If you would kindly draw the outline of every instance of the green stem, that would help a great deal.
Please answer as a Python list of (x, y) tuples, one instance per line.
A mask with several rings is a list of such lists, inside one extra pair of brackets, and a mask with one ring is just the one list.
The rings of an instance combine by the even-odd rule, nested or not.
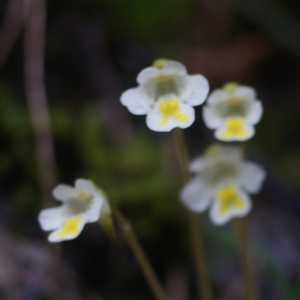
[[(25, 91), (34, 133), (35, 146), (38, 168), (38, 176), (43, 202), (43, 206), (49, 207), (56, 203), (52, 196), (52, 190), (56, 182), (56, 162), (54, 152), (54, 145), (52, 135), (50, 120), (50, 116), (44, 80), (44, 51), (45, 35), (46, 13), (46, 0), (31, 0), (26, 5), (24, 4), (23, 9), (26, 10), (26, 15), (24, 35), (24, 61)], [(48, 266), (52, 277), (57, 279), (56, 285), (50, 291), (48, 299), (59, 299), (61, 295), (61, 285), (60, 285), (62, 273), (61, 260), (61, 253), (60, 244), (48, 244), (50, 252), (54, 259)]]
[(123, 233), (125, 238), (133, 253), (143, 273), (152, 292), (157, 300), (168, 300), (168, 299), (149, 261), (137, 238), (135, 234), (132, 230), (130, 222), (126, 219), (116, 206), (113, 206), (112, 209), (114, 216), (120, 227)]
[(249, 252), (248, 228), (247, 217), (242, 218), (236, 218), (232, 220), (232, 222), (237, 239), (240, 256), (240, 260), (242, 273), (242, 277), (244, 282), (245, 294), (245, 300), (257, 300), (259, 299), (257, 291), (255, 284), (253, 273), (250, 265)]
[[(236, 236), (240, 255), (240, 260), (242, 273), (242, 277), (244, 282), (245, 294), (245, 298), (248, 300), (258, 300), (259, 298), (255, 283), (254, 276), (250, 265), (249, 248), (249, 244), (248, 221), (248, 217), (238, 218), (232, 220), (232, 222)], [(243, 157), (247, 156), (246, 155), (246, 143), (239, 143), (238, 145)]]
[[(190, 235), (192, 249), (195, 265), (197, 275), (198, 289), (199, 299), (204, 300), (212, 300), (212, 290), (207, 268), (205, 262), (205, 256), (202, 236), (199, 223), (197, 219), (197, 215), (189, 210), (188, 212), (188, 220)], [(184, 182), (187, 183), (191, 178), (188, 166), (189, 161), (188, 156), (187, 148), (184, 134), (183, 130), (177, 128), (173, 131), (175, 131), (175, 137), (177, 144), (179, 156)]]

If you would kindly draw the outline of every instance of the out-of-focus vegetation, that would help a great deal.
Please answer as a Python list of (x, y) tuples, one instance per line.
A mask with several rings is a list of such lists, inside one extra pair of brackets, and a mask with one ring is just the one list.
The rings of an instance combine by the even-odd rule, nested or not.
[[(300, 9), (298, 1), (260, 1), (132, 0), (122, 1), (118, 0), (54, 1), (47, 2), (47, 22), (45, 56), (45, 77), (54, 141), (58, 182), (71, 184), (79, 177), (91, 179), (101, 187), (112, 201), (119, 204), (123, 212), (131, 221), (158, 273), (170, 290), (179, 288), (178, 281), (189, 291), (192, 299), (195, 291), (184, 212), (177, 196), (182, 183), (172, 133), (152, 133), (146, 128), (144, 116), (131, 116), (119, 102), (120, 92), (136, 85), (135, 80), (137, 73), (158, 57), (168, 57), (182, 61), (192, 73), (201, 73), (209, 79), (212, 89), (232, 80), (255, 87), (264, 107), (264, 116), (256, 128), (257, 134), (248, 144), (248, 158), (263, 164), (269, 174), (261, 195), (253, 197), (254, 208), (250, 216), (250, 231), (252, 235), (255, 272), (263, 300), (299, 299), (300, 209), (299, 195), (300, 169), (299, 117), (300, 109), (299, 17)], [(23, 55), (23, 32), (22, 30), (1, 70), (0, 79), (0, 227), (11, 234), (25, 237), (28, 243), (43, 242), (43, 235), (35, 219), (41, 207), (38, 166), (36, 160), (34, 137), (24, 90)], [(121, 237), (114, 241), (109, 241), (97, 226), (91, 224), (86, 227), (78, 239), (63, 243), (63, 258), (75, 271), (83, 300), (93, 294), (111, 299), (152, 299), (131, 254)], [(239, 270), (234, 239), (230, 226), (216, 227), (209, 223), (205, 214), (198, 217), (204, 232), (209, 266), (214, 284), (214, 290), (219, 299), (239, 299)], [(206, 129), (201, 119), (201, 107), (197, 107), (197, 120), (187, 132), (191, 156), (199, 155), (208, 144), (213, 141), (212, 132)], [(0, 3), (0, 20), (4, 20), (5, 13), (10, 1), (6, 0)]]

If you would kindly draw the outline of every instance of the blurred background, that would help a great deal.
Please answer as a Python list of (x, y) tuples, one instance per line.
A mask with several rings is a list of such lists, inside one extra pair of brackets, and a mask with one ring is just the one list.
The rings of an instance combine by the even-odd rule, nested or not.
[[(185, 215), (177, 196), (182, 182), (172, 133), (155, 133), (146, 128), (144, 116), (132, 116), (118, 101), (123, 90), (136, 86), (136, 75), (144, 68), (151, 65), (154, 59), (163, 57), (184, 62), (190, 74), (199, 73), (207, 77), (213, 90), (229, 80), (254, 87), (265, 108), (262, 120), (256, 127), (256, 135), (247, 144), (247, 158), (263, 165), (268, 175), (261, 193), (253, 197), (254, 207), (249, 219), (252, 250), (252, 261), (261, 299), (272, 300), (300, 300), (300, 121), (300, 2), (295, 0), (75, 0), (49, 0), (43, 8), (43, 0), (1, 0), (0, 5), (0, 273), (0, 299), (8, 300), (77, 299), (153, 299), (133, 256), (119, 231), (116, 240), (109, 240), (98, 225), (88, 224), (78, 238), (61, 244), (61, 249), (48, 245), (37, 221), (37, 215), (42, 208), (57, 205), (51, 196), (51, 190), (58, 183), (73, 184), (77, 178), (91, 178), (107, 193), (111, 201), (117, 203), (131, 222), (167, 291), (171, 300), (196, 299), (196, 289)], [(242, 286), (236, 246), (230, 224), (220, 227), (210, 224), (205, 213), (198, 217), (204, 234), (208, 268), (212, 277), (215, 300), (241, 300)], [(196, 107), (196, 122), (186, 131), (191, 158), (201, 154), (206, 147), (214, 141), (213, 132), (205, 127), (201, 117), (201, 107)]]

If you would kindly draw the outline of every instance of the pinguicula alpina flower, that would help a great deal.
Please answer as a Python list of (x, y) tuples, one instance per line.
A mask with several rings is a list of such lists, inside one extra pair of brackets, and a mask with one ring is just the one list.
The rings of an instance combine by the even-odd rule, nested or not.
[(181, 202), (189, 209), (195, 212), (202, 212), (209, 207), (209, 215), (211, 220), (214, 224), (221, 225), (227, 222), (233, 217), (244, 216), (251, 210), (252, 204), (248, 193), (258, 193), (265, 177), (265, 172), (263, 168), (255, 163), (243, 161), (241, 151), (238, 147), (232, 146), (222, 146), (217, 144), (209, 147), (204, 156), (197, 158), (190, 163), (190, 172), (195, 173), (195, 177), (190, 180), (183, 188), (180, 193)]
[(140, 86), (125, 91), (121, 96), (121, 103), (128, 108), (131, 113), (137, 115), (147, 115), (146, 120), (147, 126), (154, 131), (169, 131), (176, 127), (185, 128), (189, 127), (194, 121), (195, 115), (193, 106), (201, 105), (206, 99), (209, 89), (209, 84), (205, 77), (201, 75), (188, 75), (184, 65), (176, 61), (158, 60), (152, 66), (143, 70), (138, 74), (137, 81)]
[[(86, 223), (95, 222), (99, 219), (100, 214), (106, 214), (111, 211), (105, 196), (91, 181), (84, 179), (77, 179), (75, 182), (75, 187), (63, 184), (59, 184), (53, 191), (53, 197), (64, 203), (58, 207), (45, 209), (40, 212), (38, 219), (42, 229), (46, 231), (52, 231), (48, 238), (49, 242), (59, 242), (65, 240), (70, 240), (76, 238), (80, 233)], [(102, 210), (106, 210), (103, 213)]]
[(256, 99), (256, 93), (253, 88), (246, 86), (239, 85), (235, 83), (228, 83), (221, 89), (217, 89), (210, 94), (203, 109), (203, 116), (206, 126), (211, 129), (215, 129), (215, 136), (218, 140), (225, 141), (244, 141), (250, 139), (255, 133), (254, 125), (260, 121), (263, 111), (262, 105), (260, 101)]

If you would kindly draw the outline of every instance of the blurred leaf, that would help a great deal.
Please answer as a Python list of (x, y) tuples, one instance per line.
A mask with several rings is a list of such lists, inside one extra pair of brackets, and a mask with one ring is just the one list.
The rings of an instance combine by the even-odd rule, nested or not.
[(171, 37), (177, 32), (186, 16), (188, 5), (188, 1), (184, 0), (166, 0), (162, 1), (158, 0), (130, 0), (126, 1), (118, 0), (103, 0), (100, 2), (105, 3), (112, 13), (107, 16), (107, 21), (111, 28), (114, 28), (116, 33), (117, 31), (121, 37), (123, 34), (137, 36), (141, 39), (155, 41), (162, 41), (163, 38)]

